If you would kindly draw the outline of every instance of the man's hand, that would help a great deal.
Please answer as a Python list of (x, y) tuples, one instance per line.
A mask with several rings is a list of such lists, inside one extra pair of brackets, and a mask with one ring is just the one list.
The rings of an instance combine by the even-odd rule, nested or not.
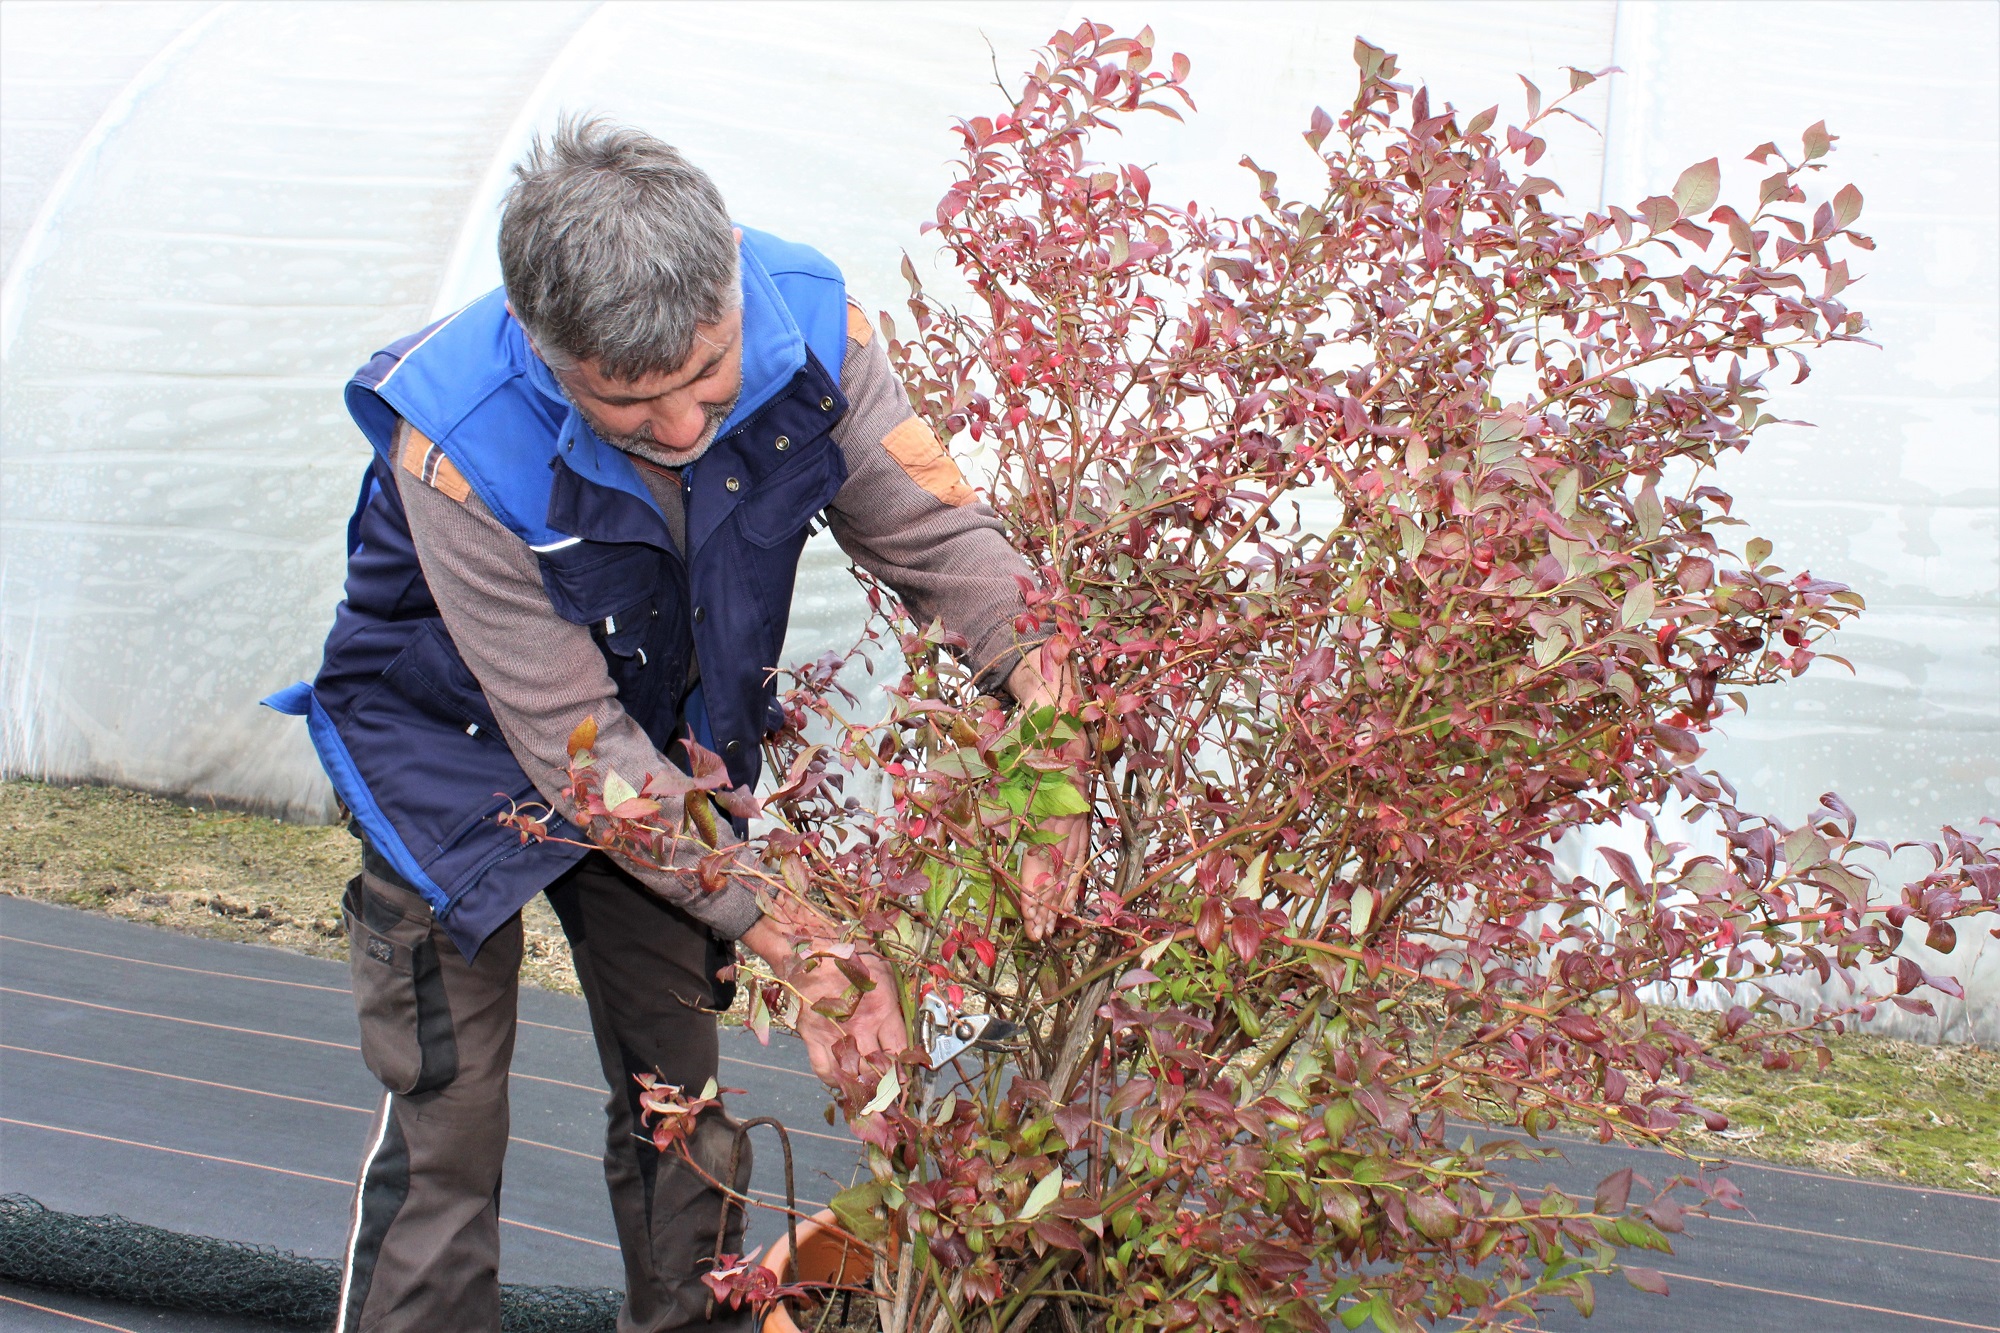
[[(850, 1038), (863, 1068), (884, 1066), (909, 1045), (895, 985), (885, 963), (868, 949), (841, 943), (831, 922), (795, 908), (787, 919), (766, 915), (741, 938), (802, 1000), (796, 1031), (806, 1044), (812, 1069), (822, 1081), (835, 1088), (852, 1081), (852, 1075), (843, 1073), (834, 1049), (842, 1037)], [(840, 966), (840, 953), (866, 973), (874, 987), (861, 993), (846, 1019), (833, 1019), (813, 1008), (821, 1000), (839, 1000), (855, 985)]]
[[(1032, 847), (1022, 857), (1022, 910), (1025, 929), (1030, 940), (1041, 941), (1053, 927), (1057, 915), (1070, 910), (1074, 905), (1087, 864), (1090, 836), (1088, 814), (1048, 818), (1042, 831), (1059, 835), (1055, 843)], [(1074, 691), (1066, 676), (1053, 685), (1043, 670), (1039, 651), (1025, 654), (1008, 678), (1007, 687), (1022, 708), (1050, 706), (1066, 710), (1074, 700)], [(1082, 778), (1082, 761), (1088, 757), (1088, 746), (1080, 738), (1067, 744), (1061, 753), (1076, 764)], [(1060, 860), (1052, 853), (1060, 848)]]

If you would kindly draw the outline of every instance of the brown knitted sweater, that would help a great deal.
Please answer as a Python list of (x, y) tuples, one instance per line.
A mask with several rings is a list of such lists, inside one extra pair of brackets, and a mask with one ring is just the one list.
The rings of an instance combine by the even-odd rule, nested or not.
[[(597, 719), (599, 760), (635, 784), (669, 764), (623, 709), (590, 630), (558, 616), (544, 591), (535, 554), (462, 485), (443, 490), (408, 467), (396, 471), (419, 561), (453, 641), (483, 689), (509, 747), (541, 794), (566, 817), (576, 813), (564, 796), (568, 736), (585, 715)], [(1024, 610), (1017, 578), (1028, 567), (1007, 542), (998, 516), (971, 491), (926, 424), (915, 416), (886, 356), (858, 311), (850, 307), (849, 336), (840, 382), (851, 407), (833, 431), (850, 476), (827, 511), (832, 533), (848, 556), (896, 590), (922, 624), (937, 619), (967, 639), (966, 657), (987, 680), (1003, 680), (1018, 658), (1013, 621)], [(626, 865), (660, 896), (692, 913), (725, 939), (742, 936), (761, 914), (747, 874), (711, 894), (700, 889), (688, 855), (688, 871), (664, 874)], [(679, 541), (684, 530), (680, 485), (661, 468), (638, 469)], [(399, 459), (423, 453), (398, 447)]]

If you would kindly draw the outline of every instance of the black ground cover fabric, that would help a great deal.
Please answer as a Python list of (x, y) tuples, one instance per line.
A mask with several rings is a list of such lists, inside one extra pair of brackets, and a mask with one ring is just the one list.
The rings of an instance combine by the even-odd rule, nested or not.
[[(26, 1195), (0, 1195), (0, 1279), (50, 1290), (134, 1304), (252, 1318), (301, 1327), (327, 1327), (333, 1322), (340, 1285), (339, 1264), (271, 1247), (184, 1234), (110, 1215), (86, 1217), (51, 1210)], [(622, 1294), (609, 1289), (502, 1285), (502, 1333), (608, 1333), (613, 1329)]]

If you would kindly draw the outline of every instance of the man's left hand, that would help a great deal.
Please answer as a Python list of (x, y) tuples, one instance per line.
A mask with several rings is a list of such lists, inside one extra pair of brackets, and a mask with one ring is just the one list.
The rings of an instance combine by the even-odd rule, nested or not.
[[(1087, 865), (1090, 840), (1089, 815), (1083, 814), (1048, 818), (1043, 831), (1059, 835), (1055, 842), (1030, 848), (1021, 859), (1021, 909), (1028, 939), (1040, 942), (1053, 927), (1057, 916), (1073, 909)], [(1053, 684), (1043, 670), (1039, 652), (1032, 652), (1023, 656), (1008, 678), (1007, 687), (1022, 708), (1052, 706), (1063, 712), (1073, 705), (1074, 689), (1063, 672)], [(1086, 779), (1083, 762), (1089, 756), (1088, 744), (1079, 738), (1066, 744), (1060, 753), (1076, 764), (1080, 788)]]

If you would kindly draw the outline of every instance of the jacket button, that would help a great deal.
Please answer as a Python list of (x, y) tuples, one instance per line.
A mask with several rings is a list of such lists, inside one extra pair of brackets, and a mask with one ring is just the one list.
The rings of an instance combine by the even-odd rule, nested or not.
[(704, 622), (705, 618), (705, 607), (698, 606), (693, 609), (692, 617), (693, 623), (700, 624)]
[(773, 442), (775, 449), (782, 452), (789, 448), (791, 442), (787, 436), (779, 435)]
[(834, 400), (830, 397), (823, 397), (820, 405), (823, 412), (830, 412), (834, 406)]
[(742, 741), (733, 738), (724, 745), (724, 753), (727, 758), (734, 758), (739, 756), (742, 750)]
[(741, 482), (735, 477), (730, 477), (725, 480), (725, 489), (730, 492), (734, 493), (741, 489)]
[(656, 607), (649, 612), (649, 618), (656, 620), (659, 618), (659, 612)]

